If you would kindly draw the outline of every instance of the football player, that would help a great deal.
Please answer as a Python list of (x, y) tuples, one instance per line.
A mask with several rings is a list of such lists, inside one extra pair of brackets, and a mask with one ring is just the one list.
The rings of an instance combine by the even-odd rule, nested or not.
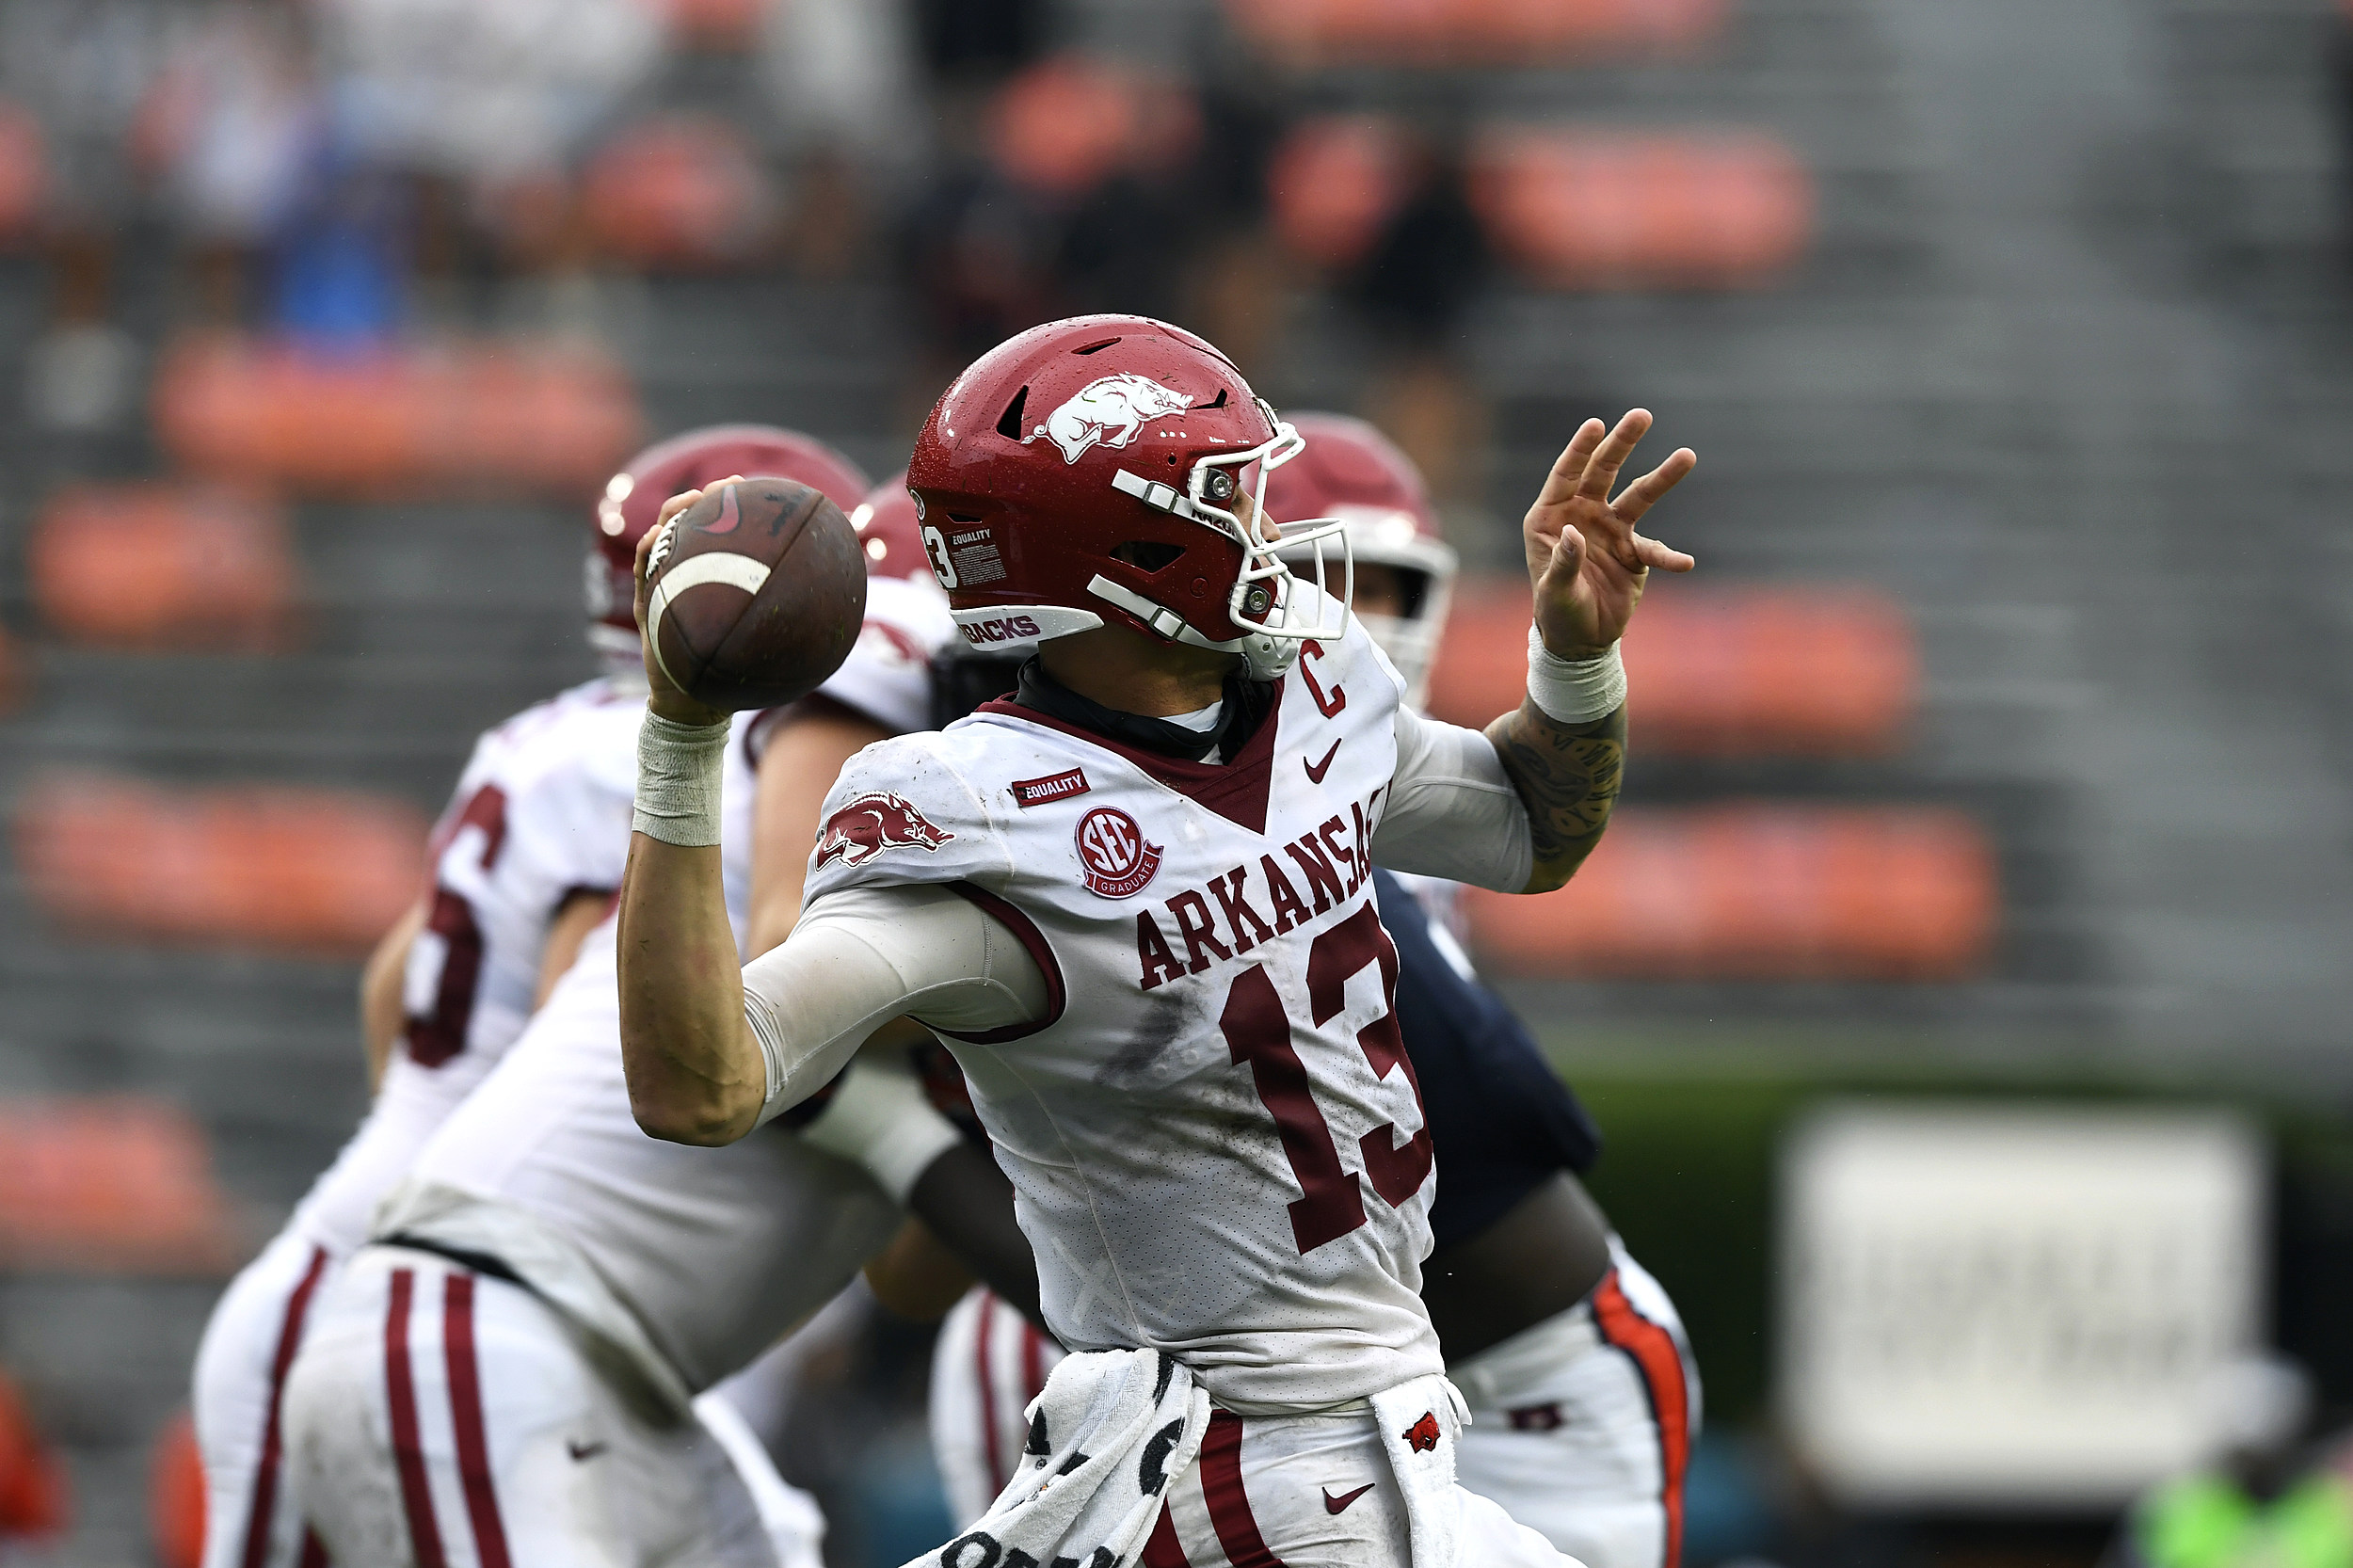
[(210, 1318), (194, 1369), (194, 1414), (209, 1494), (204, 1568), (253, 1568), (296, 1562), (303, 1548), (301, 1525), (283, 1486), (280, 1392), (322, 1285), (364, 1240), (375, 1208), (434, 1131), (500, 1060), (577, 952), (585, 933), (607, 916), (625, 857), (634, 782), (632, 746), (646, 690), (629, 593), (635, 545), (666, 495), (741, 471), (795, 478), (854, 506), (867, 486), (853, 464), (810, 437), (762, 425), (731, 425), (696, 430), (646, 449), (610, 480), (592, 511), (585, 575), (589, 637), (604, 674), (513, 717), (479, 739), (432, 840), (433, 885), (426, 897), (385, 936), (362, 974), (361, 1019), (376, 1097), (360, 1127), (270, 1244), (232, 1283)]
[(1579, 427), (1524, 526), (1536, 600), (1528, 700), (1481, 735), (1413, 714), (1393, 666), (1348, 616), (1345, 524), (1330, 519), (1294, 530), (1294, 543), (1321, 544), (1312, 583), (1284, 568), (1263, 504), (1267, 474), (1304, 444), (1214, 347), (1163, 322), (1105, 315), (1045, 325), (1000, 344), (957, 377), (926, 422), (908, 471), (933, 562), (968, 643), (1039, 647), (1016, 694), (937, 733), (907, 736), (860, 752), (830, 794), (801, 920), (785, 942), (738, 972), (716, 873), (718, 825), (699, 806), (725, 757), (728, 720), (656, 677), (640, 742), (639, 811), (619, 907), (624, 1050), (633, 1106), (649, 1132), (688, 1143), (729, 1144), (827, 1083), (879, 1020), (910, 1015), (944, 1037), (1016, 1190), (1049, 1328), (1072, 1351), (1040, 1395), (1021, 1471), (980, 1524), (925, 1560), (960, 1568), (1013, 1559), (1330, 1564), (1559, 1563), (1558, 1549), (1452, 1480), (1463, 1412), (1418, 1291), (1429, 1235), (1431, 1138), (1392, 1003), (1398, 959), (1373, 904), (1372, 862), (1517, 893), (1561, 886), (1595, 844), (1616, 796), (1625, 731), (1618, 642), (1652, 569), (1694, 564), (1634, 527), (1697, 460), (1686, 450), (1611, 497), (1648, 415)]
[[(1453, 933), (1454, 885), (1374, 870), (1380, 911), (1400, 956), (1397, 1006), (1402, 1042), (1417, 1069), (1440, 1176), (1430, 1216), (1435, 1250), (1423, 1265), (1423, 1300), (1474, 1419), (1459, 1440), (1457, 1478), (1592, 1568), (1674, 1568), (1680, 1555), (1684, 1471), (1699, 1422), (1699, 1386), (1680, 1321), (1663, 1289), (1625, 1254), (1577, 1177), (1598, 1158), (1599, 1137), (1580, 1104), (1550, 1070), (1517, 1017), (1480, 984)], [(1266, 505), (1277, 520), (1336, 518), (1346, 523), (1354, 577), (1353, 613), (1399, 671), (1409, 705), (1423, 708), (1457, 568), (1413, 463), (1369, 423), (1338, 414), (1304, 412), (1291, 417), (1307, 448), (1270, 477)], [(955, 1517), (974, 1521), (1015, 1474), (1030, 1405), (1063, 1352), (985, 1288), (974, 1288), (949, 1315), (935, 1346), (930, 1400), (933, 1446)]]
[[(909, 1072), (860, 1064), (807, 1109), (815, 1114), (716, 1153), (652, 1141), (634, 1125), (620, 1070), (617, 983), (611, 926), (599, 926), (517, 1043), (421, 1151), (377, 1212), (371, 1240), (325, 1296), (285, 1384), (285, 1432), (311, 1520), (336, 1561), (538, 1565), (667, 1561), (816, 1565), (815, 1511), (776, 1478), (744, 1425), (706, 1393), (834, 1296), (895, 1234), (908, 1205), (956, 1238), (972, 1193), (1004, 1190), (1004, 1176), (930, 1109)], [(898, 536), (856, 508), (869, 567), (867, 625), (848, 660), (812, 697), (788, 710), (737, 718), (726, 765), (723, 889), (735, 953), (789, 931), (824, 787), (858, 747), (925, 720), (929, 657), (953, 630), (915, 536)], [(996, 1223), (1019, 1272), (1000, 1285), (1034, 1291), (1027, 1249), (1007, 1215)]]

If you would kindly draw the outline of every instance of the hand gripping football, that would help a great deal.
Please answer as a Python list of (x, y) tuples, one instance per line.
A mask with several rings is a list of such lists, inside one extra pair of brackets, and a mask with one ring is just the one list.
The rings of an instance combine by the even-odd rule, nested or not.
[(862, 629), (866, 594), (865, 562), (854, 531), (840, 507), (816, 489), (782, 478), (754, 477), (711, 488), (663, 528), (648, 556), (647, 632), (660, 667), (686, 695), (713, 708), (734, 711), (763, 709), (795, 701), (822, 684), (844, 661)]

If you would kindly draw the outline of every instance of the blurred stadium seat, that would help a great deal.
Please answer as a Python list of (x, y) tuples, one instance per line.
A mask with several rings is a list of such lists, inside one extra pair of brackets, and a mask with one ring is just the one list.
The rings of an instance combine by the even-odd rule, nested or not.
[(74, 486), (57, 492), (39, 515), (26, 552), (35, 600), (48, 624), (68, 636), (94, 644), (158, 649), (217, 647), (260, 650), (281, 643), (289, 628), (297, 579), (281, 511), (260, 498), (216, 489), (136, 484)]
[(685, 45), (705, 50), (729, 52), (746, 50), (756, 42), (768, 7), (760, 0), (663, 0), (659, 8), (666, 16), (675, 40)]
[(1768, 136), (1739, 133), (1637, 135), (1523, 127), (1491, 130), (1479, 138), (1471, 159), (1471, 200), (1497, 249), (1537, 282), (1567, 289), (1734, 288), (1765, 284), (1800, 259), (1812, 237), (1816, 200), (1813, 180), (1790, 149)]
[(547, 491), (571, 498), (608, 476), (638, 439), (641, 417), (624, 371), (607, 357), (581, 345), (485, 342), (424, 346), (386, 345), (346, 355), (311, 351), (293, 344), (216, 333), (186, 338), (166, 351), (155, 377), (154, 414), (160, 441), (178, 461), (197, 472), (282, 483), (305, 491), (342, 494), (421, 493), (455, 488)]
[(990, 156), (1011, 178), (1035, 191), (1062, 198), (1078, 197), (1124, 167), (1179, 164), (1199, 139), (1198, 113), (1189, 94), (1177, 86), (1111, 62), (1080, 56), (1061, 56), (1030, 67), (1005, 84), (989, 105), (987, 130)]
[(1294, 63), (1385, 62), (1408, 65), (1517, 63), (1688, 46), (1716, 32), (1728, 9), (1723, 0), (1226, 0), (1226, 11), (1237, 29), (1267, 51)]
[(18, 864), (32, 902), (58, 923), (85, 933), (319, 956), (361, 955), (417, 896), (423, 883), (427, 824), (407, 802), (349, 792), (262, 787), (180, 791), (101, 775), (52, 775), (30, 785), (17, 803), (13, 826)]
[(9, 1176), (0, 1187), (0, 1270), (210, 1275), (226, 1271), (239, 1253), (227, 1202), (215, 1180), (205, 1136), (191, 1116), (172, 1106), (130, 1096), (66, 1100), (0, 1099), (0, 1166)]
[(151, 1463), (149, 1497), (151, 1532), (157, 1568), (200, 1568), (206, 1519), (205, 1477), (189, 1411), (181, 1410), (168, 1420), (157, 1436)]
[[(1900, 747), (1918, 699), (1919, 664), (1913, 631), (1902, 607), (1875, 591), (1861, 589), (1705, 591), (1676, 588), (1646, 599), (1625, 643), (1636, 744), (1647, 750), (1687, 755), (1786, 755), (1837, 757), (1882, 755)], [(1481, 726), (1516, 704), (1525, 689), (1529, 591), (1524, 579), (1484, 578), (1461, 582), (1432, 682), (1431, 711), (1453, 722)]]
[(610, 256), (634, 266), (679, 270), (722, 268), (752, 260), (771, 238), (777, 211), (776, 196), (752, 147), (727, 122), (708, 116), (679, 116), (651, 119), (625, 128), (604, 145), (589, 162), (584, 177), (584, 208), (598, 248)]
[(1597, 850), (1566, 889), (1533, 899), (1470, 890), (1465, 904), (1478, 954), (1499, 972), (1526, 976), (1731, 981), (1823, 980), (1943, 981), (1972, 977), (1989, 956), (1998, 920), (1999, 897), (1993, 848), (1986, 832), (1968, 816), (1943, 808), (1744, 804), (1688, 810), (1630, 808), (1618, 812)]
[(46, 151), (38, 124), (26, 111), (0, 99), (0, 245), (28, 235), (39, 218), (47, 192)]
[(1287, 249), (1303, 261), (1338, 270), (1358, 261), (1376, 238), (1404, 193), (1403, 146), (1391, 120), (1378, 115), (1345, 115), (1304, 120), (1286, 136), (1270, 159), (1267, 180), (1273, 227)]

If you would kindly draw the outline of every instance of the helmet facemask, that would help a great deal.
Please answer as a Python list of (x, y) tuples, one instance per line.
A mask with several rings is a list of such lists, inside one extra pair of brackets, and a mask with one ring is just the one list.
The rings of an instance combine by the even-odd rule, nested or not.
[[(1337, 639), (1347, 631), (1353, 581), (1350, 539), (1340, 519), (1313, 519), (1285, 526), (1274, 524), (1264, 505), (1269, 474), (1305, 450), (1305, 440), (1261, 398), (1257, 404), (1275, 433), (1270, 440), (1241, 451), (1212, 454), (1194, 459), (1183, 492), (1122, 469), (1114, 472), (1112, 486), (1151, 506), (1205, 525), (1231, 539), (1242, 551), (1241, 567), (1227, 599), (1227, 618), (1245, 634), (1228, 641), (1210, 640), (1175, 612), (1099, 576), (1089, 585), (1095, 593), (1143, 619), (1164, 638), (1242, 654), (1253, 679), (1271, 680), (1289, 670), (1305, 641)], [(1316, 591), (1312, 621), (1299, 577), (1284, 559), (1287, 554), (1312, 564)], [(1324, 547), (1337, 539), (1339, 552), (1339, 590), (1334, 593)]]

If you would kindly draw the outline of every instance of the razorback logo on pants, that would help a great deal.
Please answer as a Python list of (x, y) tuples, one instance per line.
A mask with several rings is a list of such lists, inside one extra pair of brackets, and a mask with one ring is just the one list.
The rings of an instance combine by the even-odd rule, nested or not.
[(862, 794), (853, 798), (827, 819), (821, 835), (815, 864), (821, 867), (838, 858), (849, 866), (862, 865), (878, 855), (894, 848), (919, 848), (931, 853), (954, 838), (954, 834), (931, 823), (912, 803), (892, 792)]

